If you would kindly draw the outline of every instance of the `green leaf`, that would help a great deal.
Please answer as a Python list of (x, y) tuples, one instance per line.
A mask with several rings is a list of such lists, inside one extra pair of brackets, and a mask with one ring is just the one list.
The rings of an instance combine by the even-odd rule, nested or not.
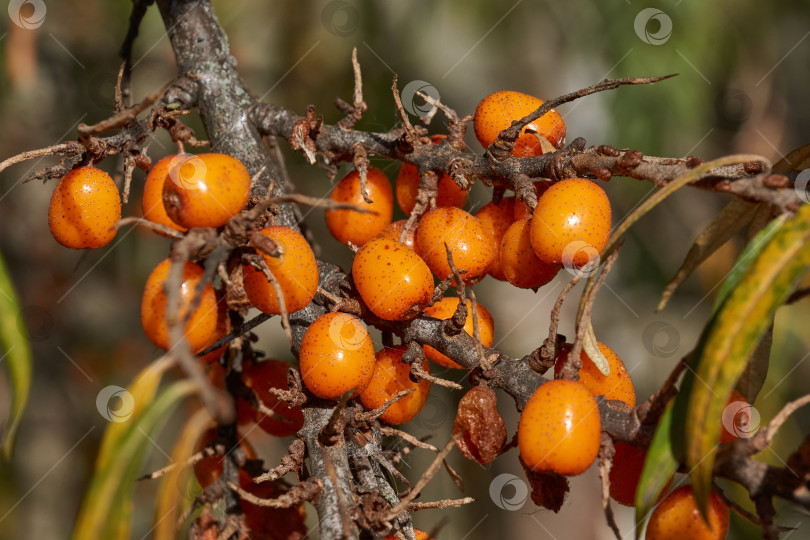
[(661, 494), (668, 486), (678, 468), (679, 463), (674, 454), (671, 440), (673, 409), (671, 403), (665, 410), (659, 422), (653, 439), (648, 449), (644, 465), (637, 489), (636, 496), (636, 530), (640, 532), (640, 527), (648, 514), (656, 504)]
[(731, 391), (740, 377), (761, 339), (771, 325), (776, 310), (787, 298), (810, 265), (810, 205), (803, 205), (800, 210), (781, 225), (773, 223), (754, 239), (767, 238), (770, 231), (769, 241), (756, 245), (754, 241), (741, 257), (741, 263), (729, 276), (721, 291), (715, 312), (703, 333), (695, 356), (696, 362), (686, 376), (675, 406), (676, 422), (683, 424), (680, 439), (698, 506), (705, 515), (711, 488), (712, 472), (721, 429), (722, 412)]
[(751, 221), (759, 205), (734, 198), (722, 211), (709, 227), (703, 230), (689, 251), (680, 267), (665, 289), (656, 309), (659, 311), (663, 309), (680, 284), (690, 276), (696, 268), (729, 240), (749, 222)]
[(0, 345), (3, 351), (2, 361), (7, 367), (9, 378), (12, 398), (8, 423), (2, 431), (2, 456), (4, 460), (9, 461), (13, 454), (15, 439), (28, 398), (30, 390), (32, 374), (32, 362), (30, 345), (27, 330), (21, 312), (17, 298), (4, 261), (0, 254)]
[(768, 374), (769, 364), (773, 339), (773, 320), (771, 320), (771, 325), (765, 333), (754, 351), (736, 385), (736, 389), (745, 399), (750, 404), (754, 403), (763, 386)]
[[(77, 540), (112, 540), (129, 538), (133, 506), (132, 497), (137, 476), (147, 451), (151, 448), (153, 438), (178, 402), (195, 391), (196, 385), (190, 381), (178, 381), (164, 390), (140, 409), (139, 414), (124, 422), (111, 422), (105, 432), (103, 446), (107, 453), (99, 456), (93, 478), (83, 501), (72, 537)], [(117, 426), (124, 426), (123, 430)]]

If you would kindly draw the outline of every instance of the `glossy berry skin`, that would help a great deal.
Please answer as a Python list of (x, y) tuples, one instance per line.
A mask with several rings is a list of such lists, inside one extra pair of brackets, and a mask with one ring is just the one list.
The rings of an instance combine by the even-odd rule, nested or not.
[(716, 493), (712, 491), (707, 512), (709, 525), (703, 521), (690, 485), (686, 485), (678, 488), (668, 495), (656, 508), (652, 514), (647, 526), (646, 540), (720, 540), (726, 538), (728, 532), (730, 513), (728, 507)]
[(556, 275), (562, 266), (554, 263), (545, 263), (537, 258), (531, 246), (530, 233), (530, 222), (527, 218), (513, 223), (503, 235), (500, 246), (500, 262), (503, 273), (509, 283), (520, 288), (535, 289), (549, 283)]
[[(201, 487), (206, 488), (219, 478), (223, 472), (223, 464), (224, 456), (220, 455), (212, 455), (204, 458), (193, 465), (194, 473)], [(247, 459), (257, 459), (257, 455), (254, 449), (244, 435), (237, 433), (239, 445), (245, 452)], [(217, 437), (217, 428), (212, 428), (204, 433), (198, 445), (198, 450), (202, 450)]]
[[(531, 113), (543, 104), (543, 100), (520, 92), (512, 91), (500, 91), (489, 95), (480, 102), (476, 110), (474, 120), (474, 128), (477, 139), (486, 148), (494, 142), (501, 131), (509, 127), (513, 121), (518, 120)], [(517, 157), (539, 156), (543, 153), (541, 144), (535, 134), (526, 131), (532, 130), (545, 137), (554, 147), (559, 148), (564, 141), (566, 131), (565, 124), (560, 114), (553, 109), (540, 118), (528, 124), (520, 134), (512, 151), (513, 155)]]
[[(483, 347), (490, 347), (494, 339), (494, 322), (492, 316), (485, 307), (478, 302), (477, 306), (479, 333)], [(458, 297), (447, 297), (441, 299), (432, 306), (425, 309), (424, 314), (442, 320), (450, 318), (455, 313), (460, 301)], [(423, 349), (425, 354), (428, 359), (444, 367), (462, 369), (460, 365), (432, 347), (425, 345)], [(464, 326), (464, 331), (472, 337), (474, 333), (471, 302), (467, 299), (467, 316)]]
[[(580, 355), (582, 366), (579, 372), (579, 380), (594, 396), (603, 395), (606, 399), (624, 401), (631, 409), (636, 403), (636, 396), (633, 383), (625, 365), (615, 352), (603, 343), (599, 342), (598, 347), (608, 361), (610, 373), (607, 377), (603, 375), (583, 349)], [(559, 374), (563, 365), (567, 360), (568, 351), (562, 351), (555, 365), (555, 373)]]
[[(283, 226), (271, 226), (262, 229), (261, 234), (274, 241), (281, 254), (276, 257), (264, 254), (265, 262), (281, 288), (287, 312), (293, 313), (306, 307), (313, 299), (317, 291), (319, 278), (316, 260), (310, 245), (300, 233), (289, 227)], [(261, 311), (268, 314), (280, 314), (281, 310), (274, 288), (263, 273), (246, 264), (243, 268), (243, 279), (245, 292), (253, 305)]]
[(584, 385), (576, 381), (557, 379), (542, 384), (529, 399), (519, 421), (518, 430), (518, 443), (520, 455), (527, 467), (536, 471), (552, 471), (562, 475), (579, 475), (589, 468), (597, 456), (600, 444), (601, 421), (596, 400)]
[[(376, 238), (381, 238), (390, 239), (399, 242), (401, 235), (405, 228), (407, 220), (402, 220), (394, 221), (384, 229)], [(404, 245), (418, 253), (415, 243), (416, 229), (415, 225), (406, 235), (403, 242)]]
[[(417, 167), (411, 164), (403, 163), (396, 181), (396, 198), (400, 207), (406, 215), (410, 215), (416, 203), (416, 199), (421, 179)], [(450, 176), (445, 173), (441, 173), (438, 182), (436, 200), (436, 207), (463, 207), (469, 194), (456, 184)], [(446, 137), (440, 135), (431, 137), (432, 144), (437, 144)]]
[(750, 406), (742, 395), (737, 390), (732, 390), (726, 404), (727, 409), (732, 403), (740, 402), (743, 404), (730, 412), (736, 412), (736, 414), (730, 414), (728, 420), (734, 423), (734, 430), (736, 434), (729, 431), (725, 426), (725, 422), (721, 422), (722, 429), (719, 441), (722, 443), (727, 443), (741, 437), (739, 435), (748, 434), (751, 427), (749, 424), (751, 420), (750, 415)]
[(112, 241), (117, 231), (111, 227), (121, 218), (121, 202), (118, 190), (113, 180), (106, 172), (91, 166), (85, 166), (71, 170), (58, 183), (52, 194), (48, 214), (50, 231), (55, 239), (63, 246), (74, 249), (97, 248), (105, 246)]
[[(410, 421), (421, 411), (428, 397), (430, 389), (430, 383), (425, 380), (414, 382), (410, 377), (410, 366), (402, 362), (402, 355), (408, 349), (402, 345), (390, 348), (385, 348), (376, 353), (376, 362), (372, 379), (360, 395), (360, 401), (366, 409), (371, 410), (379, 408), (396, 395), (400, 391), (414, 389), (413, 393), (406, 395), (388, 408), (379, 419), (393, 425), (398, 425)], [(426, 363), (424, 367), (429, 374), (429, 369)]]
[[(509, 227), (514, 221), (513, 217), (515, 205), (515, 197), (503, 197), (497, 206), (494, 202), (490, 202), (483, 206), (475, 215), (487, 229), (490, 233), (496, 246), (500, 246), (504, 234)], [(501, 264), (500, 257), (496, 255), (493, 260), (488, 272), (492, 277), (501, 281), (506, 281)]]
[(362, 197), (359, 172), (353, 171), (348, 174), (335, 186), (330, 195), (331, 201), (351, 204), (377, 213), (365, 213), (347, 209), (329, 209), (325, 211), (326, 225), (331, 234), (340, 242), (346, 244), (351, 243), (357, 246), (361, 246), (381, 233), (391, 222), (393, 214), (393, 193), (390, 182), (385, 174), (377, 168), (368, 167), (366, 189), (372, 204), (367, 203)]
[[(146, 282), (141, 305), (141, 323), (147, 337), (155, 346), (165, 349), (169, 348), (168, 326), (166, 320), (167, 296), (164, 287), (171, 265), (171, 259), (165, 259), (153, 270)], [(192, 352), (200, 351), (215, 341), (216, 335), (218, 312), (216, 294), (209, 282), (204, 286), (198, 307), (189, 317), (185, 327), (184, 336)], [(180, 289), (180, 307), (178, 314), (181, 319), (185, 318), (193, 301), (196, 290), (203, 277), (204, 269), (198, 264), (186, 261), (182, 270), (182, 279)]]
[(302, 340), (299, 358), (299, 366), (303, 382), (312, 393), (323, 399), (338, 399), (346, 390), (355, 389), (355, 395), (361, 392), (368, 384), (373, 374), (375, 362), (375, 356), (372, 341), (363, 323), (356, 317), (343, 313), (328, 313), (318, 318), (309, 326)]
[[(222, 296), (217, 295), (217, 320), (215, 332), (211, 339), (212, 344), (229, 334), (231, 330), (230, 318), (228, 312), (227, 304)], [(204, 364), (211, 364), (218, 362), (229, 346), (226, 344), (197, 359)]]
[(580, 178), (573, 178), (560, 181), (550, 186), (538, 200), (531, 222), (531, 240), (533, 249), (540, 260), (550, 263), (564, 263), (570, 268), (572, 264), (578, 267), (586, 265), (593, 256), (604, 248), (609, 238), (611, 227), (611, 207), (604, 190), (592, 181)]
[(394, 240), (377, 238), (363, 245), (354, 256), (352, 267), (352, 278), (362, 299), (373, 313), (382, 319), (396, 321), (413, 318), (431, 299), (434, 287), (433, 277), (427, 265), (414, 251)]
[(252, 408), (253, 417), (259, 427), (269, 434), (280, 437), (292, 435), (299, 431), (303, 425), (304, 420), (302, 410), (298, 407), (291, 407), (281, 401), (269, 391), (270, 387), (289, 391), (287, 372), (293, 365), (280, 360), (269, 359), (259, 362), (251, 362), (243, 366), (242, 379), (246, 386), (252, 389), (261, 403), (266, 407), (274, 411), (274, 415), (268, 415)]
[[(177, 224), (168, 217), (163, 201), (163, 193), (164, 185), (167, 180), (172, 181), (169, 177), (169, 169), (176, 155), (169, 155), (159, 160), (151, 169), (147, 175), (144, 186), (142, 201), (142, 205), (144, 218), (152, 222), (169, 227), (180, 232), (186, 232), (188, 229)], [(163, 233), (159, 232), (157, 233), (163, 235)]]
[(458, 270), (467, 270), (467, 274), (462, 274), (462, 280), (466, 283), (475, 283), (485, 276), (497, 254), (497, 248), (489, 231), (478, 219), (461, 209), (450, 207), (446, 208), (436, 208), (422, 217), (417, 230), (416, 239), (419, 252), (432, 272), (441, 280), (452, 274), (447, 258), (445, 243), (452, 253), (455, 266)]
[(229, 155), (217, 153), (206, 153), (197, 155), (184, 154), (176, 156), (169, 166), (169, 175), (163, 186), (163, 202), (168, 217), (182, 227), (220, 227), (226, 223), (243, 209), (250, 195), (251, 181), (250, 174), (241, 161)]

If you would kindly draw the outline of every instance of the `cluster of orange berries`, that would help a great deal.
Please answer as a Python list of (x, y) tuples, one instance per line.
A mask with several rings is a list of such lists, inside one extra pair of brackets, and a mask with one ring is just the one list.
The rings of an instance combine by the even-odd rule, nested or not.
[[(369, 166), (363, 183), (359, 171), (350, 172), (334, 188), (329, 198), (362, 209), (330, 209), (325, 212), (326, 225), (336, 240), (356, 248), (350, 275), (363, 302), (376, 317), (389, 321), (407, 321), (422, 313), (440, 319), (450, 318), (459, 306), (459, 298), (445, 298), (431, 304), (436, 279), (443, 280), (451, 275), (448, 250), (466, 285), (475, 284), (488, 275), (518, 287), (535, 289), (551, 281), (562, 267), (582, 267), (606, 246), (611, 228), (611, 206), (602, 188), (583, 177), (534, 184), (539, 199), (533, 211), (514, 196), (487, 203), (474, 216), (462, 209), (468, 194), (445, 173), (439, 175), (437, 192), (412, 229), (406, 231), (406, 220), (393, 222), (394, 198), (407, 216), (415, 211), (422, 179), (415, 165), (403, 164), (394, 189), (383, 171)], [(430, 383), (411, 374), (411, 366), (401, 360), (407, 348), (402, 345), (375, 350), (365, 324), (353, 315), (337, 312), (321, 316), (308, 327), (300, 346), (299, 369), (306, 388), (320, 399), (336, 399), (349, 390), (369, 410), (380, 408), (402, 391), (412, 390), (384, 411), (380, 419), (393, 425), (407, 422), (418, 414), (429, 395)], [(530, 470), (579, 475), (595, 461), (600, 445), (600, 415), (594, 395), (636, 406), (635, 390), (625, 365), (611, 349), (599, 344), (610, 365), (610, 375), (604, 376), (584, 352), (578, 381), (557, 379), (541, 385), (527, 403), (518, 423), (518, 444), (522, 460)], [(157, 162), (147, 176), (142, 199), (145, 219), (181, 232), (197, 227), (221, 227), (245, 208), (252, 181), (242, 162), (228, 155), (210, 153), (193, 156), (184, 154), (168, 156)], [(50, 229), (58, 242), (70, 248), (98, 248), (112, 241), (122, 204), (111, 176), (87, 165), (69, 172), (54, 190), (49, 212)], [(244, 290), (251, 303), (265, 314), (281, 314), (281, 298), (288, 314), (306, 307), (316, 295), (319, 277), (315, 256), (304, 236), (290, 227), (271, 225), (261, 231), (276, 247), (274, 254), (263, 253), (268, 273), (243, 265)], [(230, 332), (230, 320), (220, 295), (206, 279), (204, 267), (188, 260), (182, 265), (179, 310), (172, 316), (193, 352), (199, 353)], [(238, 423), (254, 422), (267, 432), (281, 437), (297, 432), (304, 423), (301, 410), (281, 402), (269, 389), (288, 389), (286, 374), (291, 365), (278, 359), (244, 363), (242, 381), (254, 391), (262, 407), (238, 400)], [(484, 147), (492, 145), (500, 132), (541, 105), (543, 100), (508, 90), (487, 96), (478, 106), (474, 120), (475, 135)], [(166, 258), (149, 274), (143, 296), (140, 320), (147, 337), (159, 348), (171, 347), (165, 285), (173, 264)], [(563, 145), (566, 123), (553, 109), (524, 128), (511, 151), (515, 157), (536, 156)], [(617, 442), (611, 478), (611, 496), (622, 504), (633, 504), (645, 451)], [(672, 515), (686, 512), (685, 491), (677, 490), (661, 503), (649, 526), (651, 531), (672, 530)], [(195, 468), (201, 484), (208, 485), (222, 472), (222, 456), (205, 459)], [(482, 344), (488, 347), (493, 343), (494, 323), (489, 311), (478, 304), (477, 323)], [(224, 347), (203, 357), (216, 384), (224, 386), (224, 373), (218, 362)], [(433, 363), (452, 368), (462, 367), (428, 345), (423, 352)], [(712, 499), (712, 508), (717, 510), (716, 531), (728, 526), (727, 508)], [(470, 302), (464, 330), (473, 335), (473, 317)], [(557, 370), (567, 360), (565, 351), (557, 361)], [(433, 136), (431, 144), (442, 144), (443, 136)], [(656, 532), (654, 538), (669, 538), (665, 532)], [(256, 409), (272, 410), (270, 416)]]

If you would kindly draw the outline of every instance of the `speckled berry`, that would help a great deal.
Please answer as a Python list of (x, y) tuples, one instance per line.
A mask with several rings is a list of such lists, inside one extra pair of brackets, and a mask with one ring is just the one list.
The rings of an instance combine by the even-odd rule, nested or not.
[(597, 457), (601, 438), (601, 421), (596, 400), (584, 385), (575, 381), (558, 379), (546, 382), (539, 387), (530, 398), (521, 415), (518, 426), (518, 444), (520, 455), (526, 466), (535, 471), (552, 471), (562, 475), (578, 475), (586, 471)]
[(593, 260), (605, 246), (609, 238), (611, 227), (611, 206), (603, 189), (592, 181), (580, 178), (573, 178), (560, 181), (554, 184), (539, 198), (531, 222), (531, 243), (536, 255), (540, 260), (550, 263), (562, 263), (567, 267), (581, 267)]
[[(396, 198), (400, 207), (406, 215), (410, 215), (415, 205), (421, 179), (417, 167), (411, 164), (403, 163), (396, 181)], [(466, 202), (469, 192), (460, 188), (447, 173), (441, 173), (438, 180), (436, 202), (436, 207), (462, 207)], [(439, 135), (431, 137), (432, 144), (437, 144), (446, 136)]]
[[(500, 91), (489, 95), (480, 102), (476, 110), (474, 120), (474, 128), (476, 136), (481, 144), (486, 148), (494, 142), (501, 131), (509, 127), (513, 121), (519, 120), (534, 111), (543, 104), (543, 100), (520, 92), (512, 91)], [(552, 146), (559, 148), (564, 141), (566, 130), (565, 124), (561, 116), (556, 110), (552, 109), (541, 117), (528, 124), (520, 134), (512, 151), (513, 155), (519, 157), (537, 156), (543, 153), (541, 144), (536, 136), (530, 130), (546, 138)]]
[(685, 485), (676, 489), (665, 498), (656, 508), (652, 514), (647, 526), (646, 535), (646, 540), (720, 540), (725, 539), (728, 533), (730, 514), (728, 505), (712, 490), (707, 511), (708, 517), (708, 525), (703, 519), (699, 511), (690, 485)]
[(164, 207), (169, 218), (182, 227), (220, 227), (226, 223), (243, 209), (250, 195), (251, 179), (249, 172), (241, 161), (229, 155), (217, 153), (205, 153), (197, 155), (182, 154), (175, 157), (169, 165), (168, 181), (164, 181), (163, 194)]
[(48, 213), (50, 230), (54, 238), (62, 245), (73, 249), (98, 248), (108, 244), (116, 236), (116, 230), (112, 228), (121, 217), (121, 202), (118, 190), (113, 180), (106, 172), (91, 166), (85, 166), (71, 170), (58, 183), (52, 194)]
[[(636, 396), (633, 384), (627, 368), (617, 354), (604, 343), (599, 342), (598, 347), (608, 362), (610, 373), (607, 377), (602, 374), (584, 350), (580, 354), (582, 366), (579, 372), (579, 380), (592, 394), (605, 396), (609, 400), (621, 400), (631, 408), (636, 405)], [(559, 374), (562, 368), (563, 363), (567, 361), (568, 352), (564, 350), (559, 356), (555, 365), (555, 373)]]
[(476, 218), (463, 210), (452, 207), (437, 208), (423, 216), (417, 229), (416, 239), (419, 252), (431, 270), (441, 280), (450, 275), (451, 271), (447, 258), (445, 243), (452, 253), (454, 264), (459, 271), (466, 270), (461, 279), (467, 283), (475, 283), (485, 276), (498, 252), (491, 234), (488, 229)]
[[(496, 246), (500, 246), (503, 235), (509, 227), (514, 221), (513, 215), (516, 201), (514, 197), (503, 197), (497, 206), (494, 202), (490, 202), (483, 206), (475, 215), (487, 229), (490, 233)], [(501, 281), (506, 281), (501, 264), (500, 257), (496, 255), (493, 259), (493, 261), (489, 268), (488, 272), (492, 277)]]
[[(183, 264), (180, 288), (180, 302), (178, 317), (182, 319), (189, 316), (184, 331), (184, 336), (192, 352), (198, 352), (214, 342), (216, 335), (218, 312), (216, 294), (210, 283), (204, 285), (198, 307), (188, 316), (198, 285), (203, 278), (204, 270), (200, 265), (187, 261)], [(165, 349), (169, 348), (168, 324), (166, 320), (167, 296), (164, 288), (171, 266), (171, 259), (166, 259), (157, 265), (148, 278), (144, 290), (141, 307), (141, 323), (147, 337), (155, 346)]]
[(528, 219), (515, 221), (503, 235), (500, 247), (500, 262), (503, 273), (509, 283), (520, 288), (535, 289), (548, 283), (556, 276), (562, 265), (543, 262), (537, 258), (532, 248), (530, 237), (530, 223)]
[[(179, 225), (172, 221), (167, 214), (163, 201), (163, 193), (164, 185), (167, 179), (170, 181), (169, 176), (169, 170), (173, 160), (178, 156), (170, 155), (161, 159), (152, 167), (147, 176), (145, 181), (142, 200), (142, 205), (144, 218), (155, 223), (169, 227), (180, 232), (184, 232), (188, 229)], [(157, 233), (163, 235), (163, 233)]]
[(330, 209), (325, 212), (326, 225), (331, 234), (339, 241), (345, 244), (350, 243), (360, 246), (380, 234), (391, 222), (393, 214), (393, 193), (390, 182), (386, 175), (377, 168), (368, 167), (366, 189), (371, 203), (366, 202), (362, 196), (359, 172), (353, 171), (346, 175), (333, 189), (329, 197), (333, 202), (348, 203), (371, 212), (360, 212), (349, 209)]
[[(407, 221), (408, 220), (402, 220), (394, 221), (383, 230), (376, 238), (386, 238), (399, 242)], [(407, 233), (402, 243), (409, 248), (413, 250), (418, 254), (415, 243), (416, 229), (416, 224)]]
[(346, 391), (354, 389), (354, 395), (360, 393), (368, 384), (373, 374), (375, 357), (372, 341), (365, 326), (358, 318), (348, 314), (336, 312), (323, 315), (314, 321), (306, 331), (302, 340), (299, 357), (299, 367), (304, 384), (316, 396), (325, 399), (337, 399)]
[(433, 277), (427, 265), (414, 251), (394, 240), (386, 239), (375, 239), (364, 244), (355, 255), (352, 266), (352, 278), (362, 299), (374, 314), (385, 320), (405, 320), (416, 316), (420, 310), (420, 306), (425, 306), (430, 300), (434, 289)]
[[(402, 355), (407, 349), (403, 345), (380, 350), (376, 355), (376, 362), (372, 379), (360, 395), (360, 399), (364, 407), (369, 410), (377, 409), (393, 398), (399, 392), (413, 389), (413, 392), (400, 399), (384, 412), (380, 419), (390, 424), (397, 425), (410, 421), (421, 411), (428, 397), (430, 389), (430, 383), (425, 380), (414, 382), (410, 377), (410, 366), (402, 362)], [(429, 373), (429, 368), (426, 363), (423, 368)]]
[[(271, 226), (263, 229), (261, 233), (275, 242), (280, 255), (276, 257), (264, 254), (264, 258), (270, 271), (280, 286), (284, 299), (287, 312), (291, 313), (301, 310), (311, 302), (317, 291), (319, 279), (317, 264), (314, 254), (306, 239), (298, 232), (287, 226)], [(255, 307), (267, 314), (280, 314), (280, 309), (275, 290), (263, 273), (246, 264), (243, 268), (244, 280), (244, 288), (248, 298)]]

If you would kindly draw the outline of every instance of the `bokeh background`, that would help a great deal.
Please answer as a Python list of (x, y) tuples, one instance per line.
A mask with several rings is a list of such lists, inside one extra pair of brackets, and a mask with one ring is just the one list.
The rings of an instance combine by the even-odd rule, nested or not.
[[(760, 153), (773, 161), (810, 140), (810, 71), (810, 12), (801, 0), (782, 0), (765, 4), (749, 1), (576, 2), (460, 0), (429, 2), (215, 0), (213, 4), (228, 35), (241, 75), (257, 97), (301, 112), (311, 103), (332, 123), (340, 118), (332, 100), (352, 97), (351, 49), (357, 47), (369, 110), (357, 128), (384, 132), (399, 124), (390, 91), (393, 73), (398, 73), (401, 87), (422, 80), (461, 115), (471, 113), (480, 99), (494, 90), (513, 89), (548, 98), (612, 77), (681, 74), (654, 86), (623, 88), (560, 107), (568, 128), (568, 140), (583, 136), (589, 143), (631, 147), (650, 155), (711, 158), (734, 152)], [(0, 466), (0, 538), (60, 539), (69, 535), (107, 421), (96, 410), (96, 396), (105, 385), (127, 386), (136, 372), (161, 354), (142, 335), (138, 318), (141, 291), (148, 272), (168, 253), (169, 241), (144, 230), (123, 229), (112, 245), (93, 252), (76, 252), (60, 247), (49, 234), (46, 215), (53, 184), (19, 183), (27, 174), (57, 162), (49, 158), (26, 161), (0, 173), (0, 249), (7, 261), (24, 308), (20, 316), (29, 326), (35, 357), (33, 389), (13, 464)], [(78, 122), (94, 123), (111, 115), (120, 44), (127, 28), (130, 2), (94, 0), (63, 2), (11, 2), (23, 19), (0, 15), (0, 158), (74, 138)], [(593, 320), (597, 335), (621, 356), (631, 372), (640, 401), (656, 390), (676, 361), (694, 346), (720, 283), (743, 245), (744, 235), (730, 242), (691, 276), (662, 313), (654, 312), (660, 293), (696, 237), (728, 200), (725, 196), (684, 188), (631, 229), (617, 264), (599, 298)], [(570, 497), (559, 514), (537, 509), (525, 496), (522, 472), (514, 449), (485, 469), (454, 454), (449, 461), (464, 475), (465, 492), (478, 500), (464, 509), (418, 512), (414, 522), (422, 529), (445, 526), (438, 538), (611, 538), (599, 505), (599, 479), (594, 469), (572, 480)], [(547, 332), (550, 309), (567, 276), (563, 274), (534, 294), (488, 278), (475, 288), (480, 301), (496, 320), (496, 342), (508, 355), (521, 356), (536, 348)], [(765, 422), (786, 401), (807, 392), (810, 348), (806, 305), (796, 305), (778, 312), (770, 375), (755, 405)], [(133, 91), (136, 99), (165, 85), (175, 74), (174, 60), (156, 7), (149, 9), (134, 49)], [(441, 447), (449, 437), (459, 394), (436, 388), (423, 412), (405, 428)], [(649, 183), (615, 177), (607, 185), (616, 223), (652, 190)], [(795, 415), (760, 459), (780, 465), (808, 430), (810, 417), (806, 412)], [(300, 192), (323, 197), (331, 187), (322, 168), (306, 166), (301, 156), (287, 152), (291, 175)], [(351, 254), (328, 235), (319, 210), (305, 217), (319, 241), (322, 256), (348, 268)], [(149, 537), (156, 484), (137, 485), (134, 538)], [(189, 405), (171, 418), (143, 467), (144, 472), (162, 467)], [(260, 348), (281, 359), (292, 359), (276, 318), (259, 328)], [(810, 538), (810, 515), (782, 507), (780, 523), (799, 528), (784, 537)], [(272, 465), (288, 443), (251, 431), (250, 440)], [(442, 472), (433, 481), (421, 500), (462, 496)], [(402, 471), (415, 482), (433, 456), (418, 450), (407, 457)], [(138, 215), (144, 173), (138, 170), (125, 215)], [(511, 398), (502, 394), (500, 404), (511, 437), (518, 421)], [(730, 538), (759, 538), (757, 530), (735, 516)], [(174, 151), (168, 138), (160, 134), (148, 147), (153, 160)], [(625, 537), (632, 537), (632, 510), (619, 507), (616, 515)], [(473, 211), (489, 200), (486, 188), (475, 186), (466, 208)], [(0, 369), (0, 421), (7, 417), (8, 385)], [(26, 29), (24, 23), (44, 5), (47, 10), (39, 28)], [(561, 332), (571, 336), (573, 312), (570, 305), (563, 312)], [(400, 164), (374, 159), (393, 181)], [(494, 478), (504, 473), (516, 475), (500, 489), (490, 489)], [(750, 508), (746, 495), (723, 483), (729, 495)], [(442, 133), (444, 119), (437, 115), (430, 130)], [(483, 150), (470, 133), (469, 150)], [(112, 159), (101, 165), (112, 173), (118, 164)], [(459, 372), (438, 372), (454, 380), (463, 379)]]

